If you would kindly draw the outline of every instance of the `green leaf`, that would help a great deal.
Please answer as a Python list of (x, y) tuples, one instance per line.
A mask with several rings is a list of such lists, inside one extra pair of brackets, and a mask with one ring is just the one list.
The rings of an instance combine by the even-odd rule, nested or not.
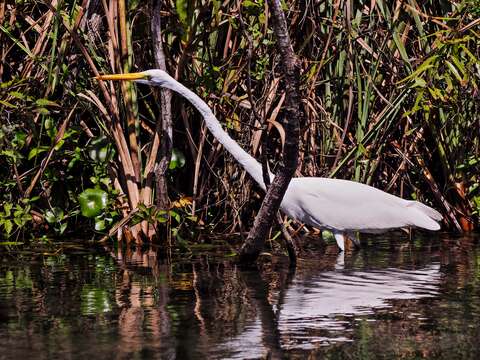
[(16, 131), (14, 136), (14, 140), (13, 141), (16, 147), (21, 148), (24, 146), (25, 142), (26, 142), (27, 134), (21, 131)]
[(95, 230), (97, 231), (101, 231), (105, 229), (106, 227), (105, 220), (101, 219), (96, 219), (95, 224)]
[(129, 0), (128, 3), (129, 11), (133, 11), (139, 6), (140, 2), (140, 0)]
[(155, 217), (156, 220), (161, 223), (164, 223), (168, 221), (168, 216), (166, 211), (162, 210), (158, 211)]
[(179, 223), (181, 222), (181, 218), (179, 214), (176, 212), (172, 210), (171, 209), (169, 213), (172, 218), (173, 218)]
[(12, 35), (8, 29), (1, 25), (0, 26), (0, 30), (6, 34), (15, 44), (27, 54), (30, 58), (34, 59), (35, 57), (32, 52), (21, 43), (17, 38)]
[(60, 150), (62, 146), (63, 146), (65, 142), (64, 140), (60, 140), (55, 146), (54, 148), (56, 152), (57, 151)]
[(24, 94), (17, 91), (12, 91), (8, 93), (8, 95), (16, 98), (22, 100), (26, 98), (26, 96)]
[(49, 130), (54, 128), (55, 126), (54, 121), (51, 117), (47, 117), (49, 118), (45, 119), (44, 124), (45, 129)]
[(467, 70), (465, 68), (464, 64), (456, 57), (452, 55), (450, 55), (450, 57), (457, 68), (459, 69), (463, 76), (465, 76), (467, 74)]
[(450, 71), (459, 82), (462, 82), (463, 79), (462, 78), (458, 71), (458, 70), (452, 63), (447, 60), (445, 60), (445, 62), (447, 65)]
[(28, 155), (28, 160), (30, 160), (35, 157), (39, 155), (39, 154), (48, 150), (50, 148), (47, 146), (38, 146), (40, 147), (32, 148), (30, 151)]
[(425, 60), (415, 71), (408, 76), (401, 80), (396, 83), (400, 84), (412, 79), (420, 75), (424, 72), (435, 65), (432, 63), (434, 63), (438, 57), (438, 55), (434, 55)]
[(245, 0), (241, 3), (242, 5), (242, 6), (248, 9), (249, 8), (257, 8), (261, 6), (257, 3), (257, 2), (249, 0)]
[(10, 103), (6, 101), (2, 100), (0, 100), (0, 104), (7, 107), (15, 109), (18, 108), (17, 106)]
[(63, 223), (60, 225), (59, 232), (61, 234), (63, 234), (67, 227), (67, 223), (65, 223), (67, 222)]
[(42, 115), (46, 115), (50, 114), (50, 111), (47, 109), (43, 107), (36, 108), (36, 112)]
[(4, 207), (5, 216), (8, 217), (11, 215), (11, 211), (13, 207), (13, 204), (11, 203), (5, 203), (3, 207)]
[(175, 148), (172, 151), (172, 155), (171, 160), (169, 165), (169, 169), (172, 170), (178, 168), (182, 168), (185, 164), (186, 160), (185, 157), (181, 151)]
[(175, 3), (176, 10), (178, 15), (179, 19), (184, 27), (185, 28), (189, 27), (188, 26), (187, 21), (188, 13), (187, 8), (188, 4), (186, 0), (176, 0)]
[(18, 153), (12, 150), (2, 150), (4, 151), (0, 151), (0, 155), (5, 156), (9, 158), (14, 161), (16, 160)]
[(64, 217), (64, 213), (62, 209), (57, 207), (53, 207), (55, 208), (50, 209), (45, 212), (45, 219), (49, 224), (55, 223), (62, 220)]
[(105, 162), (108, 160), (110, 152), (110, 144), (108, 140), (105, 136), (100, 136), (92, 141), (89, 146), (88, 151), (89, 156), (93, 161), (98, 162)]
[(393, 39), (397, 48), (398, 49), (401, 56), (405, 63), (410, 67), (410, 63), (406, 50), (398, 32), (399, 31), (395, 31), (393, 35)]
[(56, 102), (48, 100), (49, 99), (45, 99), (41, 98), (43, 99), (37, 99), (35, 102), (36, 105), (40, 107), (49, 106), (54, 106), (59, 107), (59, 106)]
[(426, 81), (421, 78), (415, 78), (414, 83), (412, 87), (422, 87), (422, 88), (426, 87)]
[(13, 228), (13, 224), (12, 221), (8, 220), (5, 220), (3, 224), (3, 226), (5, 230), (8, 235), (10, 234)]
[(79, 196), (78, 199), (80, 206), (82, 215), (86, 217), (91, 218), (98, 216), (105, 209), (107, 205), (107, 201), (108, 197), (106, 192), (100, 189), (96, 188), (85, 189)]

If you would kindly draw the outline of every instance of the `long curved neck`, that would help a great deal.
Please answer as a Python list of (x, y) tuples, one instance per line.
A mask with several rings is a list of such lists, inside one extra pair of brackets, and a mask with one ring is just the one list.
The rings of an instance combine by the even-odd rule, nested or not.
[(201, 113), (205, 121), (206, 125), (213, 135), (225, 148), (245, 169), (261, 187), (265, 191), (265, 186), (262, 173), (262, 167), (260, 163), (237, 144), (221, 126), (221, 125), (209, 107), (199, 96), (174, 79), (167, 75), (169, 78), (164, 78), (162, 82), (156, 84), (170, 89), (178, 93), (190, 101), (195, 108)]

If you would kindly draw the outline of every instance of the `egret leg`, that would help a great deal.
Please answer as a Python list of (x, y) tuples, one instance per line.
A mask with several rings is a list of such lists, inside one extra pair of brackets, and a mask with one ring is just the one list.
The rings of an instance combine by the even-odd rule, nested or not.
[(353, 232), (348, 232), (347, 234), (348, 238), (352, 241), (356, 248), (360, 248), (361, 246), (360, 240), (358, 238)]
[(338, 254), (335, 265), (335, 270), (344, 270), (345, 268), (344, 259), (345, 261), (345, 251), (344, 253), (343, 251)]
[(333, 233), (338, 246), (342, 252), (345, 248), (345, 239), (343, 233), (337, 232), (335, 232)]

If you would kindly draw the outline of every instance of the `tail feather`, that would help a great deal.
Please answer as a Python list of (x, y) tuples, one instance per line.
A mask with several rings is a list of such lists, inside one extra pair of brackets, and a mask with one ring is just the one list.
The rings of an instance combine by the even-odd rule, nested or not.
[(439, 222), (443, 219), (443, 216), (436, 210), (428, 206), (416, 201), (412, 201), (406, 206), (416, 210), (420, 215), (424, 215), (419, 218), (416, 217), (414, 220), (414, 225), (420, 227), (425, 228), (431, 230), (439, 230), (440, 228)]

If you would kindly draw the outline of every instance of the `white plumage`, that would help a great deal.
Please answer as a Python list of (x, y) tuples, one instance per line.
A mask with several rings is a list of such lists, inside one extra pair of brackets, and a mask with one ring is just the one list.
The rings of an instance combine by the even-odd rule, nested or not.
[[(359, 245), (354, 232), (365, 232), (376, 233), (395, 228), (408, 227), (416, 227), (432, 230), (439, 230), (440, 226), (438, 222), (442, 220), (441, 214), (435, 210), (417, 201), (408, 201), (367, 185), (351, 181), (316, 177), (292, 178), (280, 208), (289, 216), (299, 221), (318, 228), (331, 230), (334, 234), (339, 248), (344, 251), (344, 240), (346, 235)], [(265, 185), (263, 180), (261, 164), (245, 151), (225, 132), (207, 104), (193, 92), (175, 80), (162, 70), (155, 69), (139, 73), (98, 76), (99, 80), (131, 80), (151, 85), (155, 85), (168, 88), (178, 93), (190, 101), (204, 117), (207, 127), (217, 139), (235, 158), (265, 191)], [(271, 179), (275, 176), (270, 174)]]

